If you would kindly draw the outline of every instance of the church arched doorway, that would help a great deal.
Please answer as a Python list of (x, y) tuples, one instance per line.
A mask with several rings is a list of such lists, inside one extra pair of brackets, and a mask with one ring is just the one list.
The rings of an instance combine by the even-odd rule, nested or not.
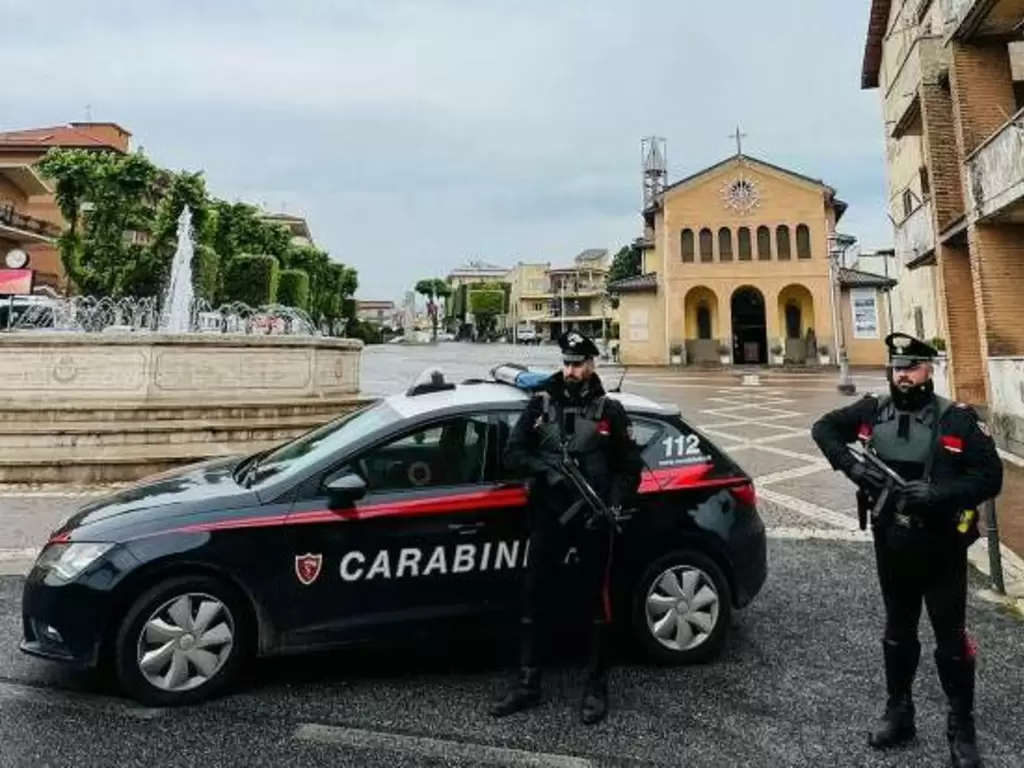
[(757, 289), (751, 286), (739, 287), (732, 295), (731, 306), (733, 341), (733, 361), (738, 364), (765, 364), (768, 360), (766, 316), (764, 295)]

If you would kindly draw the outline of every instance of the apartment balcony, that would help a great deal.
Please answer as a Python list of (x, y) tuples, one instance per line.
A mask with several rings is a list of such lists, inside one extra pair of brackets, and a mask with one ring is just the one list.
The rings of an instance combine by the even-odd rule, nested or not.
[(1016, 113), (1005, 125), (968, 157), (966, 162), (970, 205), (967, 214), (970, 221), (1007, 221), (1024, 222), (1024, 109)]
[(928, 199), (895, 227), (895, 245), (896, 253), (905, 266), (912, 266), (934, 251), (935, 245), (935, 237), (932, 214), (932, 202)]
[(923, 81), (934, 81), (941, 70), (948, 67), (949, 53), (938, 36), (929, 36), (914, 38), (907, 36), (909, 41), (904, 49), (898, 52), (896, 70), (886, 90), (884, 119), (892, 137), (897, 138), (909, 133), (920, 133), (920, 87)]
[(940, 0), (943, 13), (945, 31), (948, 38), (962, 42), (968, 42), (974, 39), (989, 38), (1019, 39), (1019, 28), (1024, 17), (1024, 0)]
[(554, 284), (551, 288), (551, 294), (555, 296), (564, 296), (568, 298), (599, 295), (605, 292), (605, 283), (594, 281), (592, 282), (569, 282), (562, 284)]
[(50, 222), (20, 213), (12, 205), (0, 205), (0, 236), (25, 244), (36, 243), (51, 244), (61, 233), (61, 228)]

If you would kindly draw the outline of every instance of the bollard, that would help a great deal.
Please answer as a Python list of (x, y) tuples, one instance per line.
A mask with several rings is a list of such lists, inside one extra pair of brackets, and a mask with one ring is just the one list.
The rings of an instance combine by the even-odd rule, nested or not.
[(990, 571), (990, 576), (994, 590), (1001, 595), (1006, 595), (1003, 573), (995, 500), (992, 499), (984, 503), (986, 510), (986, 526)]

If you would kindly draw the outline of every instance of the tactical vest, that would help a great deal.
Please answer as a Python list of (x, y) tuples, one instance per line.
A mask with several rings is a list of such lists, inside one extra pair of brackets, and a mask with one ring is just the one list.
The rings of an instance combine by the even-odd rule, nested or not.
[(604, 486), (608, 473), (606, 442), (609, 431), (608, 421), (604, 419), (605, 395), (598, 396), (584, 405), (568, 404), (560, 407), (546, 392), (542, 394), (545, 427), (548, 437), (540, 449), (550, 452), (559, 452), (566, 441), (569, 453), (576, 458), (583, 473), (598, 488)]
[(952, 402), (937, 395), (927, 407), (913, 411), (905, 411), (898, 409), (892, 399), (888, 397), (881, 400), (876, 411), (869, 444), (879, 458), (907, 480), (929, 479), (931, 466), (938, 442), (939, 423)]

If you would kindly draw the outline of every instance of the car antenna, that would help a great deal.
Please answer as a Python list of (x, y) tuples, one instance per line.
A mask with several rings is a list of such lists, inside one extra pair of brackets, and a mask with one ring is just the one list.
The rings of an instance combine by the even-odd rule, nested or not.
[(612, 392), (620, 393), (623, 381), (628, 371), (628, 367), (624, 367), (622, 374), (619, 381), (615, 387), (611, 389), (611, 393)]

